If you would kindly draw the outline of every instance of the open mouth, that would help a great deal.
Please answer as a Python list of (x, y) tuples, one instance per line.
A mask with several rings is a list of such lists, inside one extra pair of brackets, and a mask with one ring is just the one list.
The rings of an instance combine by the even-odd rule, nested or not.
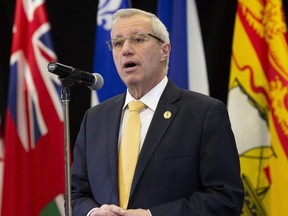
[(138, 64), (134, 62), (128, 62), (124, 64), (124, 68), (131, 68), (137, 66)]

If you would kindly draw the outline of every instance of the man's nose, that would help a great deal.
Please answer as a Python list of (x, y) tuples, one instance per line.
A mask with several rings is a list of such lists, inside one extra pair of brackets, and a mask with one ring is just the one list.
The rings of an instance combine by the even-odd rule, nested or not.
[(132, 48), (133, 44), (131, 43), (130, 43), (129, 39), (126, 39), (124, 43), (123, 44), (122, 51), (123, 55), (127, 56), (125, 55), (131, 55), (133, 52), (133, 46)]

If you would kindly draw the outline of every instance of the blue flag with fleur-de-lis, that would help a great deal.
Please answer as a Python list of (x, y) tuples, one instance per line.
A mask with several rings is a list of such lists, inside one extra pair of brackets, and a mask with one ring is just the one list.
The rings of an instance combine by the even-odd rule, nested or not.
[(119, 9), (124, 8), (128, 8), (130, 4), (128, 0), (100, 0), (99, 2), (97, 16), (97, 24), (95, 42), (95, 49), (94, 60), (93, 71), (99, 73), (103, 76), (105, 83), (102, 89), (98, 90), (96, 95), (94, 91), (92, 94), (92, 100), (91, 105), (94, 105), (120, 93), (124, 92), (126, 88), (119, 76), (116, 70), (113, 60), (112, 54), (110, 50), (109, 50), (105, 41), (110, 38), (110, 34), (112, 22), (112, 14)]

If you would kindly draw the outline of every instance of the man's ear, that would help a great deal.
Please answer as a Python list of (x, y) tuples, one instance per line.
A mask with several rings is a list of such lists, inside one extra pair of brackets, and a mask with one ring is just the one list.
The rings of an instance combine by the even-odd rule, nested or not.
[(162, 54), (161, 61), (166, 61), (168, 58), (170, 54), (171, 50), (171, 45), (169, 43), (166, 43), (162, 44)]

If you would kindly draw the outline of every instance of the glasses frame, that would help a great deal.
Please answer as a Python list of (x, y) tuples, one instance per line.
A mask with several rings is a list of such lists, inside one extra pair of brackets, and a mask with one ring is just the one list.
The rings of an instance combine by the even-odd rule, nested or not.
[[(149, 36), (157, 40), (162, 43), (165, 43), (162, 39), (153, 34), (149, 33), (137, 33), (139, 34), (134, 34), (128, 37), (119, 38), (117, 39), (122, 39), (123, 41), (123, 46), (125, 42), (128, 38), (128, 40), (130, 43), (129, 39), (132, 37), (135, 37), (137, 35), (142, 35)], [(106, 41), (107, 44), (110, 51), (111, 51), (116, 48), (113, 47), (113, 40), (116, 40), (114, 39), (110, 39)]]

